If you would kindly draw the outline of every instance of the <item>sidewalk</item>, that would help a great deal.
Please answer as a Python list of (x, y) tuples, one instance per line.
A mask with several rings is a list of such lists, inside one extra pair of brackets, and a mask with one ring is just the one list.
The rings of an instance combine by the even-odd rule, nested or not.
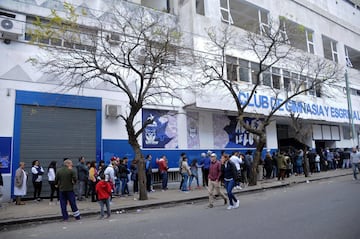
[[(185, 193), (175, 189), (163, 192), (160, 190), (148, 194), (149, 200), (143, 201), (139, 201), (133, 196), (118, 198), (120, 197), (113, 198), (111, 207), (112, 213), (125, 213), (131, 211), (135, 211), (150, 207), (155, 207), (197, 200), (206, 200), (208, 197), (208, 193), (206, 188), (195, 190)], [(13, 203), (3, 203), (0, 209), (0, 232), (5, 226), (32, 222), (56, 220), (61, 220), (60, 205), (49, 205), (49, 199), (45, 199), (40, 202), (28, 201), (22, 206), (17, 206)], [(292, 184), (310, 182), (334, 177), (338, 177), (348, 175), (349, 178), (352, 178), (352, 169), (339, 169), (326, 172), (316, 173), (307, 178), (303, 176), (292, 176), (282, 181), (278, 181), (274, 179), (257, 181), (259, 185), (247, 187), (241, 190), (233, 190), (236, 194), (260, 191), (266, 189), (288, 186)], [(98, 203), (94, 203), (89, 201), (76, 201), (82, 217), (86, 217), (88, 215), (99, 215), (99, 207)]]

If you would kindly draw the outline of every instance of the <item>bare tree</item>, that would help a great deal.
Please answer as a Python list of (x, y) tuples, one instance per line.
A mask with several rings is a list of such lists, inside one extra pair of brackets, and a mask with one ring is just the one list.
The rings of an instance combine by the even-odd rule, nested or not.
[[(33, 30), (27, 33), (32, 35), (33, 42), (43, 49), (43, 54), (30, 59), (36, 66), (47, 74), (56, 75), (59, 83), (69, 88), (76, 87), (81, 88), (90, 83), (95, 84), (103, 82), (113, 86), (120, 91), (119, 96), (127, 98), (128, 105), (119, 116), (125, 123), (128, 136), (128, 141), (134, 151), (138, 168), (140, 196), (139, 200), (147, 200), (145, 169), (144, 157), (138, 140), (144, 130), (152, 121), (139, 122), (137, 118), (144, 106), (154, 104), (165, 101), (171, 104), (175, 100), (182, 100), (179, 93), (186, 84), (186, 76), (181, 68), (185, 65), (184, 49), (180, 47), (182, 36), (173, 16), (154, 12), (138, 6), (130, 5), (124, 2), (112, 7), (110, 12), (104, 14), (99, 18), (93, 19), (92, 27), (86, 27), (80, 23), (84, 18), (84, 12), (79, 13), (71, 4), (64, 4), (67, 11), (66, 15), (52, 11), (52, 15), (45, 19), (37, 18), (34, 22)], [(41, 44), (50, 41), (60, 44)], [(183, 81), (175, 80), (180, 74)]]
[[(273, 21), (270, 21), (267, 29), (262, 30), (261, 34), (252, 32), (248, 32), (245, 34), (238, 33), (230, 26), (222, 28), (211, 28), (207, 29), (210, 44), (212, 48), (211, 52), (216, 54), (205, 54), (199, 55), (200, 59), (206, 57), (206, 61), (200, 60), (200, 65), (206, 80), (201, 82), (202, 86), (214, 87), (222, 85), (224, 96), (230, 94), (236, 108), (238, 123), (249, 132), (256, 136), (254, 138), (256, 144), (256, 148), (249, 185), (257, 185), (257, 180), (258, 166), (261, 161), (262, 152), (266, 144), (266, 127), (273, 121), (275, 114), (289, 102), (309, 92), (312, 92), (328, 84), (338, 81), (341, 70), (337, 65), (327, 60), (305, 53), (301, 53), (289, 44), (289, 40), (281, 27)], [(258, 68), (253, 75), (252, 82), (241, 82), (237, 78), (233, 78), (231, 73), (239, 66), (235, 64), (229, 64), (229, 59), (235, 48), (240, 51), (245, 55), (250, 55), (255, 58), (258, 64)], [(281, 67), (294, 71), (304, 76), (292, 81), (288, 88), (282, 89), (271, 84), (265, 84), (263, 76), (267, 73), (269, 73), (272, 66)], [(260, 90), (266, 92), (266, 94), (273, 96), (273, 100), (270, 104), (266, 113), (262, 114), (250, 114), (248, 109), (250, 103)], [(251, 115), (259, 119), (260, 124), (256, 127), (245, 123), (243, 118), (247, 115)], [(239, 97), (239, 92), (248, 92), (248, 97), (244, 100)], [(301, 31), (301, 29), (291, 29), (294, 31)]]

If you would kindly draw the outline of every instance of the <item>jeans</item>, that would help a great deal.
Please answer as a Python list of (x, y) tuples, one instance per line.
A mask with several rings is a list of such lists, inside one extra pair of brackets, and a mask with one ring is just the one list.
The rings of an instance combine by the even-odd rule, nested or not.
[(151, 189), (152, 181), (152, 177), (151, 173), (147, 173), (146, 176), (146, 187), (148, 192), (149, 192), (153, 189)]
[(73, 215), (78, 221), (80, 218), (80, 213), (77, 207), (75, 197), (75, 193), (72, 191), (60, 191), (60, 203), (63, 220), (68, 220), (69, 214), (68, 216), (67, 207), (67, 202), (69, 202), (71, 208), (73, 213)]
[(33, 182), (34, 190), (34, 199), (40, 198), (40, 196), (42, 189), (42, 182)]
[(189, 187), (191, 187), (192, 182), (194, 178), (196, 179), (197, 187), (199, 187), (199, 180), (197, 175), (192, 174), (189, 179)]
[(168, 179), (168, 174), (166, 171), (161, 173), (162, 183), (162, 189), (165, 190), (167, 189)]
[(49, 181), (50, 189), (51, 189), (50, 198), (50, 202), (54, 201), (53, 200), (54, 194), (56, 191), (56, 197), (59, 201), (59, 190), (56, 186), (55, 188), (55, 181)]
[(85, 185), (85, 181), (80, 181), (79, 179), (78, 186), (78, 195), (77, 195), (79, 200), (82, 200), (82, 197), (84, 193)]
[(358, 171), (360, 170), (359, 165), (359, 163), (352, 163), (353, 175), (354, 179), (357, 179), (357, 174), (356, 169), (357, 167)]
[(237, 202), (237, 200), (232, 192), (233, 189), (235, 184), (235, 182), (232, 178), (230, 181), (227, 181), (225, 178), (224, 183), (225, 189), (226, 189), (229, 200), (230, 205), (232, 206), (234, 205), (233, 201)]
[(187, 191), (188, 190), (187, 186), (189, 175), (188, 177), (188, 173), (183, 173), (183, 181), (181, 190), (183, 191)]
[(343, 168), (344, 169), (345, 168), (349, 168), (350, 159), (343, 159), (342, 169)]
[(117, 177), (115, 180), (115, 194), (119, 194), (120, 190), (120, 185), (121, 187), (120, 181), (119, 177), (118, 179)]
[(110, 206), (110, 198), (106, 199), (99, 200), (100, 210), (100, 216), (103, 217), (104, 217), (104, 205), (106, 206), (107, 214), (107, 215), (109, 218), (111, 213)]
[(120, 178), (121, 184), (121, 195), (125, 195), (125, 194), (129, 193), (128, 186), (127, 184), (128, 180), (127, 178)]

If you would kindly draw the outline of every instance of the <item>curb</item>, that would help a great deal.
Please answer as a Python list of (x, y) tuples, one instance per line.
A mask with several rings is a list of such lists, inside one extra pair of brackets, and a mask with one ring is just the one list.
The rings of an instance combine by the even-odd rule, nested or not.
[[(111, 211), (113, 213), (132, 212), (143, 209), (148, 208), (162, 207), (167, 206), (174, 205), (187, 202), (207, 200), (209, 195), (205, 195), (203, 196), (196, 196), (191, 198), (174, 200), (173, 201), (157, 202), (134, 206), (129, 206), (112, 208)], [(314, 178), (308, 177), (302, 180), (296, 181), (287, 181), (283, 183), (277, 185), (273, 185), (265, 186), (267, 185), (256, 186), (253, 188), (247, 188), (246, 191), (235, 191), (234, 194), (248, 194), (266, 190), (271, 189), (275, 189), (289, 186), (299, 184), (310, 182), (323, 180), (351, 175), (353, 173), (345, 173), (337, 175), (330, 176), (326, 176), (319, 178)], [(24, 218), (12, 220), (4, 221), (0, 222), (0, 231), (4, 229), (4, 226), (18, 226), (21, 224), (26, 224), (30, 223), (35, 224), (40, 224), (45, 221), (50, 222), (62, 219), (61, 215), (53, 215), (49, 216), (44, 216), (29, 218)], [(91, 210), (93, 211), (82, 212), (81, 214), (82, 216), (97, 215), (99, 214), (100, 210)]]

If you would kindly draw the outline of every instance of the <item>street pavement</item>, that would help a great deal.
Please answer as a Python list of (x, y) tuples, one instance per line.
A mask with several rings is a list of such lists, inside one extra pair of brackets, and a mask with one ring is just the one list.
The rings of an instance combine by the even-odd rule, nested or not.
[[(160, 189), (148, 194), (148, 200), (138, 200), (138, 195), (123, 197), (116, 197), (112, 199), (111, 209), (112, 213), (120, 214), (123, 213), (140, 211), (145, 208), (153, 208), (180, 203), (204, 200), (208, 199), (208, 192), (206, 188), (191, 190), (188, 194), (173, 188), (163, 192)], [(59, 204), (55, 205), (49, 205), (49, 200), (45, 199), (39, 202), (27, 201), (25, 205), (15, 205), (13, 202), (3, 203), (0, 209), (0, 231), (6, 229), (7, 226), (18, 225), (25, 223), (44, 222), (57, 220), (61, 220), (61, 213)], [(278, 181), (275, 179), (263, 180), (259, 180), (257, 186), (251, 186), (238, 190), (234, 190), (235, 194), (249, 193), (261, 191), (273, 188), (285, 187), (294, 184), (303, 183), (336, 177), (347, 176), (352, 179), (352, 169), (338, 169), (314, 174), (309, 177), (299, 176), (292, 176), (282, 181)], [(89, 215), (99, 215), (100, 208), (98, 203), (95, 203), (88, 199), (87, 201), (76, 201), (83, 218)]]

